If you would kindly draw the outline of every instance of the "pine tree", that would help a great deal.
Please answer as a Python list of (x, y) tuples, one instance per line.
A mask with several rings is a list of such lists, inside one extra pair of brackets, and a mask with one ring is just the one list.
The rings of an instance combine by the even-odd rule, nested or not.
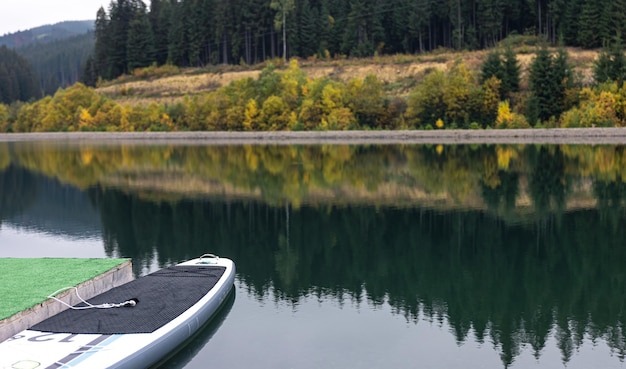
[(579, 21), (581, 9), (581, 3), (585, 0), (571, 0), (566, 3), (567, 5), (565, 9), (563, 17), (563, 21), (561, 29), (563, 36), (563, 40), (567, 45), (578, 46), (579, 44), (578, 35), (580, 28), (580, 23)]
[(619, 38), (609, 47), (603, 49), (600, 53), (598, 58), (594, 64), (594, 78), (597, 83), (601, 83), (609, 81), (616, 81), (620, 87), (625, 80), (626, 82), (626, 57), (623, 50), (621, 41)]
[(127, 41), (127, 56), (128, 70), (132, 71), (137, 68), (146, 67), (150, 65), (154, 60), (154, 48), (152, 31), (148, 17), (144, 9), (138, 9), (130, 23)]
[(582, 47), (591, 48), (600, 46), (600, 10), (597, 4), (597, 0), (584, 0), (581, 6), (581, 12), (579, 20), (579, 24), (578, 41)]
[(529, 119), (532, 124), (538, 120), (545, 121), (556, 114), (555, 111), (558, 105), (556, 97), (558, 93), (559, 86), (554, 77), (552, 69), (552, 58), (546, 46), (544, 44), (538, 51), (530, 66), (529, 83), (532, 96), (529, 102)]
[(168, 34), (168, 61), (174, 65), (183, 66), (187, 66), (188, 62), (186, 58), (187, 52), (187, 45), (186, 34), (183, 21), (184, 17), (184, 11), (181, 3), (176, 3), (172, 5), (169, 22), (170, 26)]
[(112, 48), (111, 43), (110, 34), (109, 19), (103, 7), (101, 7), (97, 13), (95, 24), (95, 37), (96, 39), (94, 49), (94, 61), (96, 73), (103, 78), (108, 79), (112, 77), (109, 62), (109, 54)]
[(190, 66), (198, 66), (202, 64), (200, 58), (201, 50), (204, 38), (204, 31), (202, 27), (203, 23), (202, 19), (204, 15), (203, 8), (202, 8), (199, 0), (184, 0), (182, 3), (184, 17), (184, 21), (183, 21), (187, 44), (187, 54), (186, 58), (188, 61)]
[(87, 60), (82, 67), (80, 81), (87, 86), (96, 87), (97, 82), (98, 80), (98, 76), (97, 72), (94, 58), (90, 55)]
[(555, 103), (555, 107), (553, 110), (553, 114), (557, 117), (569, 107), (564, 105), (566, 104), (565, 98), (566, 90), (571, 89), (574, 85), (574, 78), (573, 69), (569, 61), (569, 56), (566, 50), (563, 47), (559, 48), (555, 57), (553, 57), (552, 66), (552, 73), (553, 82), (556, 87), (556, 92), (554, 95)]
[(152, 29), (154, 49), (154, 58), (157, 64), (160, 65), (167, 63), (168, 51), (168, 34), (170, 26), (171, 4), (166, 0), (151, 0), (149, 17)]
[(530, 108), (529, 119), (532, 123), (537, 120), (546, 121), (551, 117), (557, 117), (567, 108), (565, 105), (565, 94), (567, 89), (572, 87), (574, 83), (572, 68), (569, 63), (569, 58), (567, 52), (561, 47), (554, 58), (545, 45), (540, 48), (531, 64), (529, 79), (532, 96), (529, 102)]
[(501, 92), (503, 97), (508, 97), (511, 93), (518, 92), (520, 87), (520, 79), (521, 69), (514, 51), (510, 46), (505, 49), (503, 62), (504, 72), (501, 88)]
[(317, 52), (321, 56), (325, 56), (325, 52), (329, 52), (330, 44), (330, 40), (332, 29), (331, 17), (328, 6), (328, 0), (322, 0), (318, 23), (319, 35), (319, 43)]
[(487, 80), (494, 76), (502, 82), (505, 78), (505, 72), (503, 63), (501, 59), (501, 54), (499, 50), (495, 49), (487, 55), (487, 58), (481, 67), (481, 73), (480, 80), (481, 84)]
[(317, 21), (319, 17), (317, 10), (311, 7), (308, 0), (304, 0), (302, 6), (301, 22), (300, 39), (301, 50), (300, 55), (306, 57), (313, 55), (319, 50), (319, 43), (318, 26)]
[(598, 33), (597, 37), (599, 41), (597, 46), (604, 46), (613, 43), (615, 36), (621, 37), (622, 34), (626, 34), (626, 9), (626, 0), (597, 0), (596, 5), (599, 15), (599, 22), (596, 27), (597, 27)]

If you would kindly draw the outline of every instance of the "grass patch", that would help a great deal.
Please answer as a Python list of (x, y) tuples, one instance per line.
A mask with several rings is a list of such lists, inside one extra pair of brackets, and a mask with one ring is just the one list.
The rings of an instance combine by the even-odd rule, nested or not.
[(124, 263), (128, 259), (89, 259), (51, 258), (23, 259), (5, 258), (0, 260), (0, 313), (0, 319), (5, 319), (19, 312), (30, 308), (45, 301), (48, 295), (61, 288), (78, 285), (106, 272)]

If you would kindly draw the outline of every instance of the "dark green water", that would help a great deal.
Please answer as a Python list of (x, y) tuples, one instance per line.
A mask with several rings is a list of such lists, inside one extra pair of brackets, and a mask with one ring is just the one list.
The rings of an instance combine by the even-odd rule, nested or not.
[(132, 257), (136, 275), (211, 251), (234, 260), (238, 268), (235, 294), (221, 313), (189, 346), (163, 366), (181, 368), (227, 367), (232, 368), (528, 368), (596, 368), (623, 367), (626, 344), (624, 333), (626, 298), (626, 186), (622, 180), (626, 165), (625, 147), (557, 146), (220, 146), (100, 146), (21, 143), (0, 144), (0, 257), (70, 256), (75, 257)]

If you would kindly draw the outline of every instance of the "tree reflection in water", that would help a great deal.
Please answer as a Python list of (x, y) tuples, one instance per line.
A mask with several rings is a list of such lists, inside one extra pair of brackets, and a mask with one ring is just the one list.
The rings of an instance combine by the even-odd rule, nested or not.
[[(236, 260), (240, 280), (261, 300), (271, 292), (279, 298), (295, 302), (309, 295), (341, 300), (348, 296), (375, 306), (386, 303), (409, 321), (447, 319), (459, 344), (471, 340), (493, 342), (507, 367), (526, 345), (539, 357), (550, 336), (555, 336), (565, 364), (585, 341), (604, 340), (622, 361), (626, 350), (623, 309), (626, 304), (626, 239), (624, 201), (626, 197), (625, 149), (620, 146), (417, 146), (140, 146), (124, 145), (68, 147), (24, 144), (11, 148), (11, 159), (0, 174), (0, 216), (29, 205), (28, 172), (34, 171), (87, 190), (103, 221), (105, 251), (110, 255), (132, 257), (137, 275), (156, 260), (161, 265), (203, 254), (207, 249)], [(12, 193), (23, 193), (21, 200)]]

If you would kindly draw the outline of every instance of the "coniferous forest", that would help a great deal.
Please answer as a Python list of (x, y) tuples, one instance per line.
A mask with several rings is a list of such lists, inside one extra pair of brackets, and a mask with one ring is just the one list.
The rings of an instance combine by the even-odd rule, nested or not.
[(34, 71), (27, 61), (20, 55), (4, 46), (0, 46), (0, 103), (10, 103), (17, 100), (26, 101), (32, 98), (40, 97), (40, 93), (38, 80)]
[(367, 57), (375, 55), (424, 52), (442, 48), (470, 50), (492, 47), (512, 34), (539, 36), (552, 44), (597, 48), (615, 42), (618, 35), (626, 34), (626, 1), (592, 0), (462, 0), (267, 0), (151, 0), (149, 7), (141, 0), (112, 0), (107, 10), (101, 8), (97, 14), (96, 24), (95, 69), (104, 79), (111, 79), (140, 67), (168, 62), (181, 67), (222, 63), (227, 64), (253, 64), (277, 57), (345, 56), (350, 57)]
[[(46, 98), (26, 104), (13, 104), (15, 100), (27, 101), (38, 95), (13, 95), (0, 101), (0, 132), (64, 131), (233, 130), (447, 129), (451, 128), (626, 127), (626, 59), (621, 38), (626, 23), (619, 19), (626, 11), (626, 1), (463, 1), (413, 1), (397, 0), (386, 3), (374, 1), (274, 0), (265, 3), (254, 0), (223, 1), (213, 0), (152, 0), (149, 6), (141, 0), (113, 0), (107, 10), (99, 8), (95, 22), (93, 55), (82, 54), (89, 42), (83, 36), (75, 38), (75, 57), (66, 58), (62, 55), (36, 68), (41, 76), (37, 93), (44, 92)], [(265, 67), (255, 78), (241, 78), (224, 85), (163, 103), (154, 100), (139, 104), (124, 103), (111, 96), (87, 87), (120, 76), (149, 79), (171, 72), (180, 74), (180, 68), (222, 64), (255, 64)], [(441, 55), (440, 49), (451, 50), (489, 49), (480, 66), (464, 64), (462, 52), (447, 60), (444, 69), (427, 68), (419, 78), (414, 76), (403, 95), (390, 93), (389, 84), (372, 72), (362, 78), (309, 77), (297, 59), (314, 62), (316, 58), (336, 61), (339, 69), (344, 59), (364, 57), (377, 61), (382, 55), (399, 53)], [(603, 49), (584, 67), (591, 73), (584, 77), (571, 60), (566, 45)], [(86, 58), (80, 77), (84, 84), (76, 84), (51, 94), (57, 83), (65, 87), (78, 77), (77, 62), (72, 69), (51, 67)], [(531, 53), (535, 54), (522, 70), (518, 56)], [(117, 97), (133, 95), (133, 89), (121, 86)], [(28, 76), (33, 73), (8, 69), (6, 74)], [(40, 60), (37, 47), (32, 47), (32, 56)]]

